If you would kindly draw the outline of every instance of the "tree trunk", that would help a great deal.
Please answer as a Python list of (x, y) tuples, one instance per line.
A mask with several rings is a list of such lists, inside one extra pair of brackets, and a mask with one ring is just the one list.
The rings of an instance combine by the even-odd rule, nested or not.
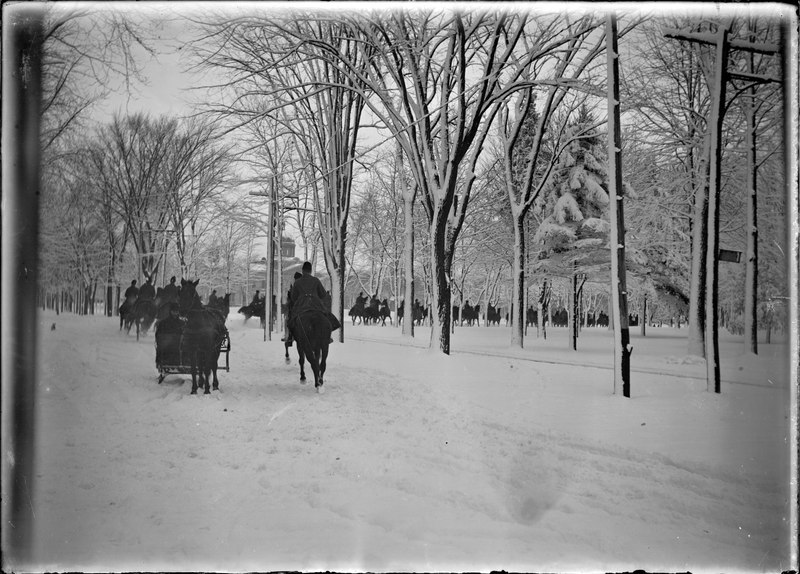
[(571, 288), (569, 292), (568, 303), (568, 327), (570, 346), (572, 350), (577, 350), (578, 315), (577, 310), (578, 306), (577, 281), (577, 264), (573, 262), (573, 271), (571, 281)]
[(519, 215), (515, 214), (513, 258), (512, 273), (512, 286), (511, 333), (511, 347), (523, 348), (524, 344), (525, 310), (525, 243), (524, 212)]
[[(757, 354), (757, 332), (758, 328), (757, 315), (758, 256), (757, 205), (757, 171), (755, 110), (752, 99), (744, 105), (747, 125), (745, 129), (747, 157), (746, 182), (748, 190), (746, 223), (747, 227), (746, 233), (744, 323), (744, 336), (745, 350), (752, 353)], [(751, 89), (751, 98), (753, 98), (755, 89)], [(750, 56), (752, 64), (752, 54)]]
[(331, 313), (339, 319), (341, 326), (338, 331), (338, 339), (340, 343), (344, 341), (344, 332), (345, 324), (343, 312), (342, 312), (345, 307), (344, 300), (344, 290), (345, 268), (343, 265), (339, 265), (330, 276), (331, 282)]
[(648, 321), (647, 316), (647, 295), (645, 294), (643, 298), (642, 313), (640, 318), (641, 326), (641, 336), (644, 337), (646, 336), (646, 325)]
[(705, 260), (708, 249), (707, 223), (708, 213), (708, 190), (709, 140), (708, 135), (705, 140), (704, 152), (700, 162), (698, 184), (695, 190), (695, 195), (692, 231), (692, 249), (689, 312), (687, 320), (689, 324), (688, 345), (688, 354), (705, 358), (705, 291), (706, 273)]
[(450, 264), (445, 244), (446, 242), (447, 222), (446, 216), (434, 217), (431, 235), (432, 289), (433, 293), (429, 315), (431, 322), (431, 334), (430, 345), (432, 349), (436, 343), (444, 354), (450, 355), (450, 332), (449, 327), (451, 319), (451, 289), (449, 281), (450, 273)]
[(413, 214), (413, 197), (409, 197), (404, 188), (404, 274), (405, 278), (404, 295), (404, 316), (402, 328), (402, 334), (407, 337), (414, 337), (413, 304), (415, 295), (414, 282), (414, 237)]

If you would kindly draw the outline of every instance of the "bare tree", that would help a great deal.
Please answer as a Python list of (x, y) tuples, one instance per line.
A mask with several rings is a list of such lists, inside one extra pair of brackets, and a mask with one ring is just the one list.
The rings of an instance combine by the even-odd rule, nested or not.
[(126, 118), (116, 117), (112, 123), (102, 128), (92, 156), (100, 179), (99, 184), (109, 190), (116, 212), (122, 217), (127, 227), (138, 257), (137, 268), (146, 277), (154, 277), (163, 256), (164, 231), (167, 227), (170, 217), (169, 199), (163, 191), (162, 182), (168, 151), (176, 131), (176, 121), (162, 119), (154, 122), (142, 114)]
[[(590, 81), (585, 75), (603, 49), (602, 36), (593, 33), (599, 24), (588, 20), (573, 23), (567, 22), (563, 30), (557, 27), (560, 22), (550, 21), (537, 36), (551, 37), (555, 28), (564, 42), (563, 50), (544, 51), (539, 59), (527, 62), (528, 67), (517, 73), (533, 80), (549, 79), (550, 86), (537, 90), (530, 86), (512, 94), (500, 107), (500, 126), (504, 147), (504, 180), (510, 208), (514, 233), (513, 286), (512, 339), (511, 346), (523, 347), (525, 307), (525, 222), (527, 214), (548, 182), (553, 169), (559, 160), (560, 150), (553, 149), (552, 141), (558, 141), (566, 126), (566, 121), (556, 122), (556, 116), (571, 87), (581, 80), (588, 86)], [(576, 109), (580, 101), (568, 101), (570, 111)], [(552, 76), (540, 78), (548, 68)], [(569, 116), (569, 112), (560, 114), (563, 119)], [(548, 146), (545, 139), (549, 137), (552, 143)], [(537, 97), (542, 103), (536, 108)]]
[[(236, 125), (241, 126), (261, 118), (268, 118), (282, 125), (286, 133), (295, 134), (296, 152), (305, 168), (309, 187), (315, 200), (316, 222), (320, 230), (326, 267), (331, 280), (333, 311), (342, 321), (344, 308), (345, 250), (356, 147), (364, 104), (364, 88), (320, 54), (330, 49), (343, 54), (355, 69), (366, 67), (366, 55), (351, 31), (325, 14), (292, 13), (268, 18), (246, 17), (210, 25), (204, 42), (214, 41), (211, 51), (200, 47), (198, 51), (205, 64), (229, 72), (231, 78), (229, 87), (238, 94), (235, 105), (218, 107), (216, 111), (236, 120)], [(340, 329), (340, 340), (344, 341), (344, 329)]]
[(169, 137), (168, 144), (160, 171), (160, 180), (157, 189), (166, 195), (170, 226), (173, 233), (182, 275), (189, 276), (189, 261), (195, 258), (189, 256), (188, 250), (196, 245), (204, 230), (214, 222), (208, 221), (201, 227), (200, 217), (205, 205), (212, 205), (221, 192), (230, 185), (230, 170), (233, 159), (228, 146), (219, 142), (210, 123), (190, 119), (175, 126), (174, 133)]
[[(707, 55), (679, 42), (664, 42), (661, 26), (666, 22), (654, 22), (653, 29), (648, 29), (645, 36), (647, 48), (645, 58), (636, 58), (635, 72), (628, 80), (628, 97), (635, 107), (642, 136), (647, 135), (649, 143), (662, 142), (662, 158), (672, 157), (681, 168), (678, 174), (672, 166), (667, 166), (673, 174), (672, 183), (677, 188), (667, 196), (683, 196), (685, 203), (673, 208), (678, 224), (685, 226), (685, 232), (678, 226), (679, 233), (688, 233), (692, 241), (680, 243), (691, 247), (686, 256), (679, 256), (680, 260), (691, 259), (689, 270), (689, 326), (688, 353), (704, 357), (705, 291), (705, 269), (702, 259), (706, 251), (707, 193), (707, 148), (704, 144), (710, 98), (704, 77), (702, 61)], [(690, 26), (694, 28), (706, 25), (686, 19), (668, 19), (665, 24), (683, 28)], [(666, 267), (664, 275), (675, 275), (678, 269)], [(670, 190), (665, 186), (660, 189), (662, 195)], [(653, 82), (659, 86), (653, 91)]]
[(372, 13), (366, 21), (352, 20), (376, 54), (364, 79), (374, 97), (368, 103), (397, 139), (410, 165), (430, 227), (433, 298), (431, 347), (435, 342), (446, 355), (450, 351), (451, 273), (455, 244), (461, 229), (475, 178), (474, 171), (483, 145), (498, 109), (496, 105), (520, 79), (514, 72), (541, 53), (560, 46), (561, 41), (548, 38), (530, 47), (523, 39), (534, 39), (535, 35), (526, 36), (527, 15), (486, 12), (425, 12)]

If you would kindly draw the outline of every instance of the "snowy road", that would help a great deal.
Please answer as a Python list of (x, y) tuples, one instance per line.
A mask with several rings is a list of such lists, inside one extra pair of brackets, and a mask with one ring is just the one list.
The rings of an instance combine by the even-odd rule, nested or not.
[[(788, 406), (781, 345), (765, 346), (762, 359), (730, 356), (724, 376), (752, 384), (727, 384), (720, 396), (705, 392), (705, 381), (692, 377), (705, 367), (682, 359), (670, 333), (637, 342), (643, 366), (672, 368), (670, 376), (636, 373), (632, 400), (614, 396), (602, 348), (607, 334), (586, 335), (578, 361), (596, 366), (568, 365), (555, 333), (537, 348), (513, 351), (495, 328), (455, 334), (452, 357), (401, 343), (397, 330), (347, 326), (348, 343), (332, 345), (324, 396), (299, 383), (297, 364), (284, 365), (281, 342), (264, 343), (258, 327), (231, 316), (231, 373), (220, 372), (221, 392), (190, 397), (188, 376), (172, 376), (156, 385), (152, 336), (139, 341), (119, 333), (114, 319), (43, 315), (42, 325), (57, 321), (57, 331), (43, 330), (38, 391), (40, 415), (36, 510), (38, 567), (65, 570), (308, 570), (611, 570), (774, 571), (788, 568)], [(470, 345), (502, 355), (469, 354)]]

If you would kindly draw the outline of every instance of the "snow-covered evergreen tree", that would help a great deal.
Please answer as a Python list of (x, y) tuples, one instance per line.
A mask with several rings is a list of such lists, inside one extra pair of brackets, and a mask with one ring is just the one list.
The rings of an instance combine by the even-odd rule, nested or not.
[[(551, 263), (574, 262), (597, 263), (598, 249), (606, 253), (603, 259), (608, 260), (606, 247), (609, 230), (607, 178), (605, 141), (600, 133), (590, 131), (595, 121), (590, 111), (583, 105), (579, 110), (575, 121), (568, 129), (567, 138), (569, 142), (561, 154), (557, 170), (553, 177), (553, 184), (545, 204), (547, 215), (537, 230), (535, 240), (542, 244), (544, 258)], [(551, 267), (542, 260), (543, 267)]]

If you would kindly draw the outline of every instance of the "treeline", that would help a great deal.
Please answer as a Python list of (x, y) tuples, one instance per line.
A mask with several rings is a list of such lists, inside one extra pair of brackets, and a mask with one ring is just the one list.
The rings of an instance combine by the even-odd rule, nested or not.
[[(199, 39), (187, 46), (196, 69), (219, 79), (194, 121), (122, 115), (96, 130), (75, 131), (61, 142), (62, 157), (46, 175), (43, 290), (80, 286), (89, 300), (99, 284), (109, 289), (132, 277), (196, 276), (227, 292), (250, 284), (257, 235), (295, 235), (306, 258), (325, 266), (336, 312), (343, 318), (356, 289), (404, 301), (425, 300), (433, 316), (432, 344), (449, 353), (452, 306), (467, 302), (512, 308), (512, 344), (522, 346), (522, 313), (538, 300), (547, 281), (554, 295), (553, 303), (572, 310), (580, 296), (585, 307), (607, 305), (609, 278), (608, 170), (604, 15), (547, 13), (526, 10), (310, 11), (301, 8), (276, 14), (246, 6), (233, 18), (200, 12), (191, 18)], [(650, 17), (633, 12), (621, 19), (619, 35), (622, 70), (623, 150), (630, 310), (651, 320), (688, 322), (697, 335), (706, 235), (703, 207), (708, 195), (710, 99), (714, 63), (712, 47), (667, 38), (665, 29), (714, 34), (722, 24), (714, 15)], [(777, 83), (734, 80), (728, 94), (722, 144), (721, 247), (742, 253), (740, 263), (720, 264), (721, 321), (729, 326), (764, 321), (780, 326), (786, 277), (782, 127), (783, 105)], [(730, 9), (729, 35), (753, 42), (778, 43), (777, 21)], [(732, 51), (729, 64), (752, 78), (780, 76), (779, 57)], [(689, 352), (703, 353), (690, 337)]]

